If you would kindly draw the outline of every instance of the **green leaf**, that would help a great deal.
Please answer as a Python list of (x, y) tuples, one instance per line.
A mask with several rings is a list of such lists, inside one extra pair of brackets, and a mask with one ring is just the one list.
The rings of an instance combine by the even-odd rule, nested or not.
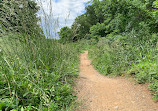
[(24, 111), (24, 109), (25, 108), (21, 107), (21, 111)]
[(5, 104), (6, 103), (0, 103), (0, 110), (2, 110), (4, 108)]

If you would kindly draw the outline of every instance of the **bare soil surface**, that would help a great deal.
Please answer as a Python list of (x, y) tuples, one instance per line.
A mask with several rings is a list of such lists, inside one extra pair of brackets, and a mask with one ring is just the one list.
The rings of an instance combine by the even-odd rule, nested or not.
[(109, 78), (105, 76), (99, 74), (93, 67), (90, 60), (88, 60), (88, 51), (85, 51), (85, 53), (81, 54), (80, 59), (81, 59), (80, 68), (80, 75), (76, 86), (78, 101), (83, 103), (82, 104), (79, 109), (81, 109), (78, 111), (158, 111), (158, 103), (154, 102), (150, 93), (147, 88), (147, 85), (138, 85), (140, 84), (135, 85), (134, 82), (131, 81), (125, 78), (118, 77), (116, 78)]

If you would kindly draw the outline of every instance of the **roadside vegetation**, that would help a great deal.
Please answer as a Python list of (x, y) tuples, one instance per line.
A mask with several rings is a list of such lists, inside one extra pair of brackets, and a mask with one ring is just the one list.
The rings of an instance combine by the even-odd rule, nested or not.
[(79, 54), (85, 50), (89, 50), (89, 56), (92, 60), (92, 63), (99, 72), (105, 75), (126, 76), (132, 76), (139, 84), (150, 83), (149, 89), (154, 96), (154, 100), (158, 100), (158, 23), (158, 0), (92, 0), (87, 4), (85, 13), (77, 17), (71, 27), (64, 27), (58, 32), (60, 39), (58, 40), (49, 38), (52, 36), (52, 25), (50, 20), (54, 20), (51, 15), (46, 15), (41, 23), (42, 27), (40, 25), (41, 19), (37, 17), (37, 12), (41, 9), (34, 1), (30, 0), (0, 0), (0, 110), (4, 111), (38, 111), (72, 111), (76, 106), (75, 100), (76, 100), (75, 94), (73, 89), (74, 79), (78, 76), (79, 68)]
[(59, 33), (60, 37), (60, 42), (64, 43), (67, 42), (74, 42), (81, 41), (81, 44), (85, 43), (84, 47), (89, 49), (89, 56), (92, 60), (92, 63), (99, 72), (105, 75), (126, 76), (132, 76), (138, 83), (142, 84), (146, 83), (150, 83), (149, 89), (154, 96), (154, 100), (158, 100), (158, 40), (158, 0), (100, 0), (102, 1), (96, 0), (92, 0), (86, 8), (86, 12), (80, 16), (76, 18), (71, 28), (67, 27), (62, 28)]
[(20, 111), (18, 110), (25, 111), (61, 111), (72, 110), (75, 106), (74, 102), (76, 98), (72, 87), (74, 78), (78, 75), (79, 55), (78, 51), (69, 44), (64, 45), (53, 39), (46, 38), (45, 35), (40, 27), (37, 23), (39, 22), (39, 18), (37, 18), (36, 13), (39, 9), (36, 3), (30, 0), (22, 1), (18, 1), (14, 0), (10, 1), (6, 1), (0, 0), (0, 29), (1, 33), (0, 38), (0, 111)]

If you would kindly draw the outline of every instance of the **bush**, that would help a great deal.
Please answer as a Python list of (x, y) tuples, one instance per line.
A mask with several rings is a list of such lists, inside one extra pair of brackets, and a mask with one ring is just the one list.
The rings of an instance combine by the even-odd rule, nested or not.
[(126, 65), (126, 59), (124, 59), (123, 55), (126, 53), (121, 53), (125, 50), (123, 48), (119, 43), (119, 41), (115, 41), (113, 42), (109, 40), (100, 39), (100, 40), (96, 46), (97, 47), (89, 51), (90, 55), (90, 58), (94, 59), (93, 60), (93, 62), (92, 62), (96, 67), (99, 71), (99, 72), (103, 73), (107, 75), (112, 74), (118, 74), (118, 75), (122, 73), (123, 72), (125, 67), (122, 67)]
[(135, 73), (136, 77), (135, 75), (135, 78), (138, 83), (142, 83), (151, 82), (157, 79), (158, 79), (157, 72), (156, 73), (157, 67), (158, 67), (156, 63), (151, 63), (147, 61), (148, 62), (144, 62), (138, 63), (133, 65), (130, 71), (131, 72)]

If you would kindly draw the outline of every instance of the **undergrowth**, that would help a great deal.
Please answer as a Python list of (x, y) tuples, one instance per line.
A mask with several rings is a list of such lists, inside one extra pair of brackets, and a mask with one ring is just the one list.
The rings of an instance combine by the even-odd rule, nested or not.
[(22, 34), (11, 34), (5, 37), (0, 38), (0, 96), (0, 110), (7, 110), (5, 111), (14, 110), (28, 110), (52, 111), (71, 110), (73, 104), (76, 97), (73, 94), (72, 84), (73, 82), (73, 78), (78, 76), (78, 69), (79, 59), (77, 50), (70, 45), (63, 45), (52, 39), (46, 39), (45, 37), (33, 34), (29, 36)]

